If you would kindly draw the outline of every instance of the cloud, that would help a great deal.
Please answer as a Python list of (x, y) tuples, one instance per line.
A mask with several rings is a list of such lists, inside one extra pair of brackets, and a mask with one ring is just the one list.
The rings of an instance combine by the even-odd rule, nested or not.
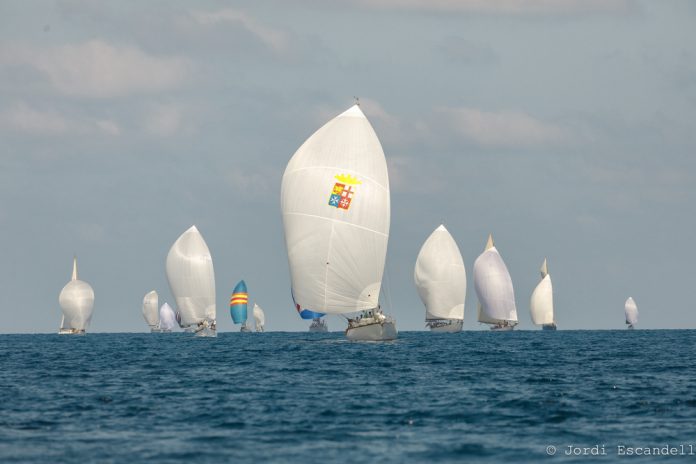
[(145, 112), (144, 128), (150, 134), (164, 137), (173, 135), (179, 132), (182, 126), (182, 113), (179, 107), (172, 105), (158, 105), (152, 107)]
[(488, 147), (506, 147), (535, 146), (549, 144), (556, 144), (565, 140), (569, 137), (567, 131), (556, 125), (543, 122), (523, 112), (507, 110), (496, 112), (489, 112), (471, 108), (436, 108), (436, 122), (453, 133), (481, 146)]
[(199, 11), (190, 13), (197, 23), (203, 25), (214, 25), (227, 22), (239, 24), (245, 29), (274, 51), (281, 52), (286, 49), (287, 40), (283, 33), (279, 31), (263, 25), (258, 22), (244, 12), (237, 10), (228, 8), (214, 12), (207, 12)]
[(58, 91), (65, 95), (83, 97), (108, 98), (134, 94), (159, 92), (177, 87), (185, 80), (190, 68), (188, 60), (180, 57), (154, 57), (133, 46), (115, 46), (101, 40), (91, 40), (83, 43), (44, 48), (22, 45), (6, 46), (0, 49), (0, 66), (23, 65), (29, 66), (43, 74)]
[(352, 0), (356, 3), (364, 7), (380, 9), (398, 9), (432, 11), (513, 15), (544, 14), (609, 13), (620, 13), (628, 11), (631, 6), (630, 0)]
[(0, 130), (28, 135), (41, 136), (54, 136), (72, 134), (81, 135), (99, 133), (114, 136), (120, 135), (120, 127), (112, 120), (100, 120), (78, 119), (72, 118), (51, 109), (41, 110), (33, 108), (23, 102), (20, 102), (0, 112)]

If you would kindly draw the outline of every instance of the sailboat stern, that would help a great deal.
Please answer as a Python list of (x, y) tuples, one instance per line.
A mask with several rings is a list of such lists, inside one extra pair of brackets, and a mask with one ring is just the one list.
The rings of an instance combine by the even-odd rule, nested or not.
[(386, 318), (382, 320), (375, 319), (354, 325), (349, 325), (345, 332), (346, 338), (352, 341), (387, 341), (394, 340), (398, 337), (395, 321), (389, 318)]

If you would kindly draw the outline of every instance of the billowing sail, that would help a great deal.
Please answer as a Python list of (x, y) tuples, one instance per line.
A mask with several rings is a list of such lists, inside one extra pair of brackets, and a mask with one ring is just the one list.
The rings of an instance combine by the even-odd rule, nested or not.
[(428, 238), (423, 245), (418, 255), (414, 271), (414, 280), (420, 296), (426, 308), (426, 321), (449, 319), (463, 320), (466, 291), (466, 273), (463, 260), (459, 249), (455, 241), (444, 225), (440, 225)]
[(240, 324), (246, 322), (247, 318), (247, 314), (248, 294), (245, 282), (243, 281), (238, 282), (234, 289), (230, 299), (230, 311), (234, 324)]
[(518, 321), (512, 282), (506, 266), (494, 245), (490, 236), (486, 249), (476, 260), (474, 264), (474, 280), (475, 290), (480, 304), (478, 322), (495, 324), (507, 321), (512, 322)]
[(157, 292), (153, 290), (147, 293), (143, 300), (142, 310), (146, 323), (152, 328), (156, 328), (159, 322), (158, 297)]
[(160, 319), (159, 328), (164, 331), (172, 331), (177, 325), (176, 315), (173, 309), (165, 302), (161, 307), (159, 311), (159, 317)]
[(386, 255), (390, 220), (390, 199), (387, 166), (381, 145), (371, 125), (359, 107), (355, 105), (327, 123), (305, 141), (289, 162), (283, 176), (281, 190), (281, 206), (291, 278), (293, 300), (300, 316), (307, 319), (319, 317), (325, 313), (339, 314), (377, 308)]
[(637, 324), (638, 315), (638, 311), (637, 306), (633, 298), (629, 297), (625, 303), (625, 316), (626, 324), (633, 325)]
[(77, 258), (74, 256), (72, 280), (66, 284), (59, 294), (59, 303), (63, 313), (63, 320), (61, 329), (84, 331), (88, 328), (91, 321), (94, 302), (94, 293), (92, 288), (88, 283), (78, 279), (77, 264)]
[(206, 243), (196, 227), (192, 226), (178, 238), (172, 246), (167, 256), (166, 263), (166, 272), (169, 285), (181, 316), (181, 323), (184, 327), (200, 323), (205, 320), (210, 322), (215, 321), (216, 316), (215, 297), (215, 282), (212, 258)]
[(255, 321), (255, 327), (258, 332), (260, 328), (262, 331), (265, 324), (265, 316), (264, 312), (261, 307), (260, 307), (256, 304), (254, 304), (253, 310), (253, 314)]
[(541, 268), (542, 279), (537, 285), (532, 294), (530, 303), (531, 317), (534, 324), (537, 325), (554, 324), (553, 291), (551, 278), (548, 272), (546, 259), (544, 261)]

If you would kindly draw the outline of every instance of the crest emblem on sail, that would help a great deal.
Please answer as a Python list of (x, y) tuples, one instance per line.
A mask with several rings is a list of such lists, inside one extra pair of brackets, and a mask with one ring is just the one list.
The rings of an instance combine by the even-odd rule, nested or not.
[(354, 193), (355, 193), (354, 186), (363, 183), (349, 174), (340, 174), (335, 176), (338, 181), (334, 185), (328, 204), (336, 208), (347, 210), (349, 209)]

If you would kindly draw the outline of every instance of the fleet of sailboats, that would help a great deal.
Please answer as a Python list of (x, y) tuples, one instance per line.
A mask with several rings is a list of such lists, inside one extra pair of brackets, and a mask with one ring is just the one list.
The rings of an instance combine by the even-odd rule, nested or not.
[(541, 276), (541, 280), (535, 288), (532, 294), (530, 304), (530, 309), (532, 321), (535, 325), (541, 325), (543, 330), (556, 330), (557, 327), (554, 319), (553, 296), (553, 291), (551, 278), (548, 272), (547, 261), (545, 258), (540, 270)]
[(629, 297), (626, 301), (624, 306), (625, 312), (625, 322), (628, 326), (627, 329), (634, 329), (637, 323), (638, 319), (638, 311), (637, 306), (633, 298)]
[[(350, 340), (386, 341), (398, 338), (395, 320), (383, 313), (379, 302), (390, 228), (390, 192), (387, 165), (381, 144), (372, 126), (357, 103), (315, 131), (296, 151), (286, 166), (281, 185), (281, 211), (290, 271), (292, 300), (300, 318), (312, 321), (309, 332), (327, 332), (326, 314), (343, 316), (349, 322), (344, 334)], [(177, 326), (201, 336), (216, 336), (215, 278), (212, 257), (205, 241), (195, 225), (179, 236), (168, 252), (165, 268), (168, 282), (176, 303), (176, 311), (166, 303), (158, 308), (159, 296), (154, 289), (143, 297), (142, 314), (151, 332), (170, 332)], [(444, 225), (440, 225), (428, 237), (418, 253), (414, 269), (414, 282), (425, 308), (426, 327), (432, 332), (460, 332), (463, 327), (467, 282), (465, 265), (457, 243)], [(490, 234), (485, 249), (474, 262), (473, 277), (478, 303), (477, 320), (499, 331), (513, 330), (518, 321), (513, 284), (508, 270)], [(89, 284), (77, 278), (77, 257), (74, 257), (72, 279), (60, 292), (59, 301), (63, 314), (59, 334), (84, 334), (90, 325), (95, 293)], [(531, 322), (545, 330), (556, 330), (552, 283), (545, 258), (540, 270), (541, 277), (530, 298)], [(241, 325), (240, 332), (248, 332), (247, 319), (248, 291), (243, 279), (235, 287), (230, 299), (230, 311), (233, 323)], [(637, 325), (638, 311), (635, 301), (630, 296), (625, 303), (625, 320), (629, 330)], [(265, 312), (255, 303), (252, 310), (256, 332), (264, 332)]]
[(174, 296), (183, 327), (190, 327), (199, 336), (216, 336), (216, 316), (215, 279), (212, 258), (207, 245), (195, 225), (186, 231), (174, 242), (166, 258), (166, 274), (171, 291)]
[(59, 304), (62, 310), (63, 315), (59, 330), (59, 334), (85, 334), (90, 324), (93, 312), (94, 298), (94, 292), (91, 286), (86, 282), (78, 279), (77, 259), (75, 255), (73, 262), (72, 279), (64, 286), (59, 295)]
[(433, 332), (458, 332), (462, 330), (466, 292), (466, 273), (461, 253), (454, 239), (444, 225), (440, 225), (428, 238), (424, 243), (417, 257), (414, 272), (414, 280), (420, 297), (426, 309), (425, 315), (426, 325)]
[(283, 175), (281, 189), (281, 209), (291, 277), (292, 295), (296, 309), (301, 317), (315, 318), (325, 314), (344, 315), (348, 321), (346, 337), (352, 340), (390, 340), (398, 337), (395, 321), (382, 313), (379, 300), (389, 235), (390, 217), (390, 194), (386, 161), (379, 139), (357, 103), (321, 127), (302, 144), (290, 160)]
[(478, 312), (478, 322), (492, 325), (491, 330), (507, 331), (513, 330), (518, 320), (513, 287), (511, 278), (506, 266), (494, 244), (493, 238), (490, 234), (484, 251), (474, 262), (474, 280), (475, 290), (479, 301)]

